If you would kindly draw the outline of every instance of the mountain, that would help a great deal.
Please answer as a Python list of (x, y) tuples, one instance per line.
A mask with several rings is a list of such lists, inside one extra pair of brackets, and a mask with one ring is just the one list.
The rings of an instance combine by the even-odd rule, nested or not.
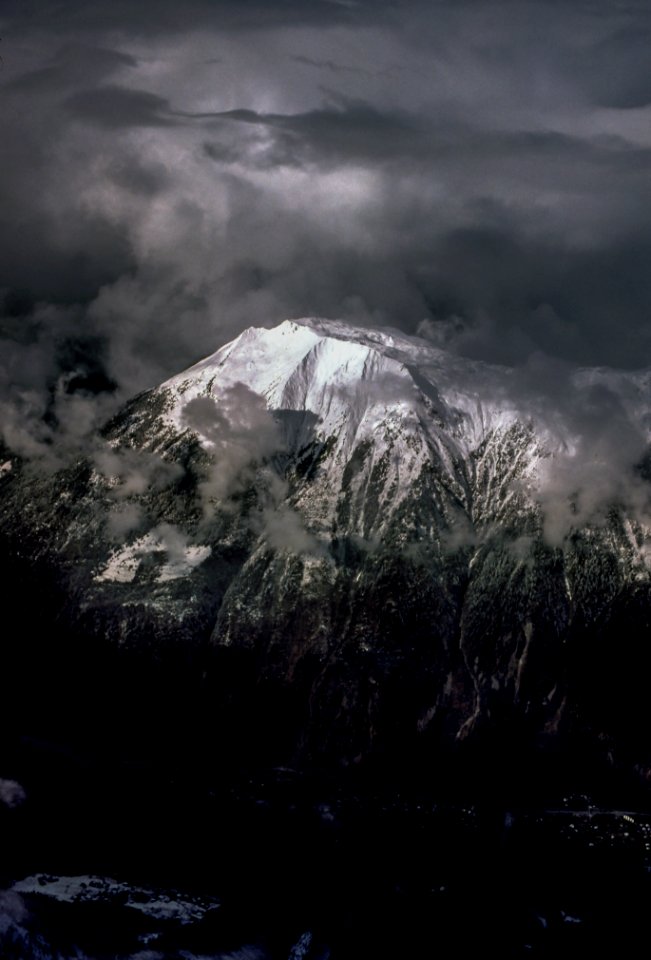
[[(19, 598), (24, 612), (40, 596), (25, 632), (38, 637), (38, 656), (53, 667), (59, 664), (59, 644), (71, 644), (91, 673), (105, 656), (118, 697), (141, 696), (169, 668), (164, 695), (173, 699), (176, 679), (201, 698), (218, 740), (240, 725), (261, 752), (268, 750), (279, 761), (348, 764), (383, 756), (432, 756), (455, 748), (513, 757), (568, 749), (571, 754), (651, 777), (648, 696), (650, 586), (645, 527), (638, 512), (615, 497), (599, 518), (582, 513), (570, 488), (557, 501), (576, 522), (550, 535), (550, 481), (567, 461), (573, 441), (565, 429), (537, 417), (511, 370), (453, 356), (418, 337), (306, 318), (270, 329), (252, 328), (198, 364), (132, 400), (110, 421), (83, 457), (48, 476), (7, 452), (1, 470), (0, 520), (8, 597)], [(595, 396), (606, 390), (638, 422), (644, 422), (651, 375), (595, 370), (578, 372), (576, 381)], [(645, 466), (640, 462), (635, 491), (645, 490)], [(600, 487), (604, 466), (594, 460), (594, 487)]]

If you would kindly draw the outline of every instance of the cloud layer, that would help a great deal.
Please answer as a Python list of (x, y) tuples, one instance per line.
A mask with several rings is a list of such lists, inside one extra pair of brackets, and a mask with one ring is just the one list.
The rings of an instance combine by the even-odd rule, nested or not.
[(636, 367), (651, 364), (651, 180), (651, 92), (647, 57), (651, 28), (649, 5), (629, 0), (616, 4), (595, 0), (408, 3), (332, 2), (193, 0), (183, 6), (162, 0), (134, 4), (112, 0), (7, 2), (0, 19), (4, 64), (0, 77), (2, 178), (0, 194), (1, 411), (6, 441), (20, 453), (76, 443), (123, 398), (164, 379), (253, 323), (271, 325), (286, 317), (320, 314), (417, 330), (465, 355), (520, 365), (541, 354), (555, 362)]

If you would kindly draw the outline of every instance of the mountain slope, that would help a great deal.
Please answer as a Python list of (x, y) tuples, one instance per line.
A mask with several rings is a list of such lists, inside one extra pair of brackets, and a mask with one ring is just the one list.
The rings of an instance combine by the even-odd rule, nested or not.
[[(242, 696), (260, 736), (281, 740), (289, 756), (320, 756), (348, 762), (417, 742), (431, 746), (476, 740), (488, 731), (540, 745), (578, 732), (606, 757), (619, 753), (643, 773), (651, 767), (651, 747), (645, 739), (648, 710), (638, 677), (645, 672), (649, 590), (644, 527), (637, 513), (614, 505), (599, 522), (582, 522), (554, 543), (546, 533), (542, 483), (571, 439), (539, 422), (518, 400), (511, 371), (453, 357), (416, 337), (313, 319), (246, 331), (209, 358), (130, 402), (106, 428), (87, 457), (48, 478), (9, 456), (1, 479), (0, 523), (7, 553), (28, 570), (49, 571), (60, 620), (85, 641), (150, 651), (153, 658), (197, 656), (215, 698)], [(639, 420), (648, 392), (648, 375), (585, 370), (578, 377), (615, 392)]]

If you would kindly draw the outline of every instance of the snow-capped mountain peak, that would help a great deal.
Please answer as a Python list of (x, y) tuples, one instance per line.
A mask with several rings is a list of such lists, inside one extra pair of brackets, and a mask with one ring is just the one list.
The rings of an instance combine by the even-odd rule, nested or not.
[(533, 368), (529, 384), (515, 371), (454, 356), (425, 341), (394, 331), (308, 318), (268, 328), (249, 328), (220, 350), (128, 404), (103, 432), (87, 461), (42, 481), (17, 468), (2, 473), (1, 523), (19, 555), (50, 563), (66, 586), (83, 629), (121, 644), (138, 643), (142, 633), (162, 647), (207, 645), (253, 657), (255, 678), (298, 690), (307, 719), (298, 739), (310, 749), (363, 754), (386, 734), (392, 698), (400, 700), (406, 726), (415, 736), (436, 727), (461, 740), (490, 719), (491, 704), (532, 713), (540, 733), (558, 730), (573, 694), (568, 685), (568, 636), (603, 627), (623, 596), (650, 587), (651, 540), (645, 518), (649, 499), (643, 459), (649, 420), (649, 374), (600, 370), (569, 373), (556, 400), (543, 406), (535, 380), (547, 374)]

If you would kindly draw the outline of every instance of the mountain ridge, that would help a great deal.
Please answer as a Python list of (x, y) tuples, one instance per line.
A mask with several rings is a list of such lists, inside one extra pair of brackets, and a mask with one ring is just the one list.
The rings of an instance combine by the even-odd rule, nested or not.
[[(317, 757), (345, 764), (416, 742), (434, 751), (505, 727), (539, 746), (579, 732), (605, 760), (619, 749), (627, 764), (651, 771), (651, 752), (644, 736), (645, 704), (636, 698), (619, 717), (616, 705), (626, 701), (630, 671), (646, 668), (645, 634), (650, 581), (646, 558), (648, 531), (635, 510), (608, 502), (595, 520), (576, 512), (559, 545), (547, 536), (540, 479), (572, 445), (560, 429), (540, 427), (526, 404), (519, 411), (513, 371), (456, 358), (414, 337), (312, 319), (245, 331), (230, 344), (130, 403), (107, 425), (89, 456), (45, 479), (17, 465), (4, 474), (0, 525), (9, 555), (21, 553), (26, 569), (38, 562), (54, 573), (66, 621), (87, 642), (151, 651), (154, 658), (199, 656), (204, 674), (221, 675), (215, 697), (241, 697), (240, 712), (255, 714), (254, 729), (283, 727), (277, 743), (282, 758)], [(582, 372), (576, 376), (599, 390), (619, 388), (628, 412), (640, 409), (649, 373)], [(613, 656), (612, 639), (625, 629), (626, 658)], [(599, 688), (608, 681), (612, 703), (600, 704)]]

